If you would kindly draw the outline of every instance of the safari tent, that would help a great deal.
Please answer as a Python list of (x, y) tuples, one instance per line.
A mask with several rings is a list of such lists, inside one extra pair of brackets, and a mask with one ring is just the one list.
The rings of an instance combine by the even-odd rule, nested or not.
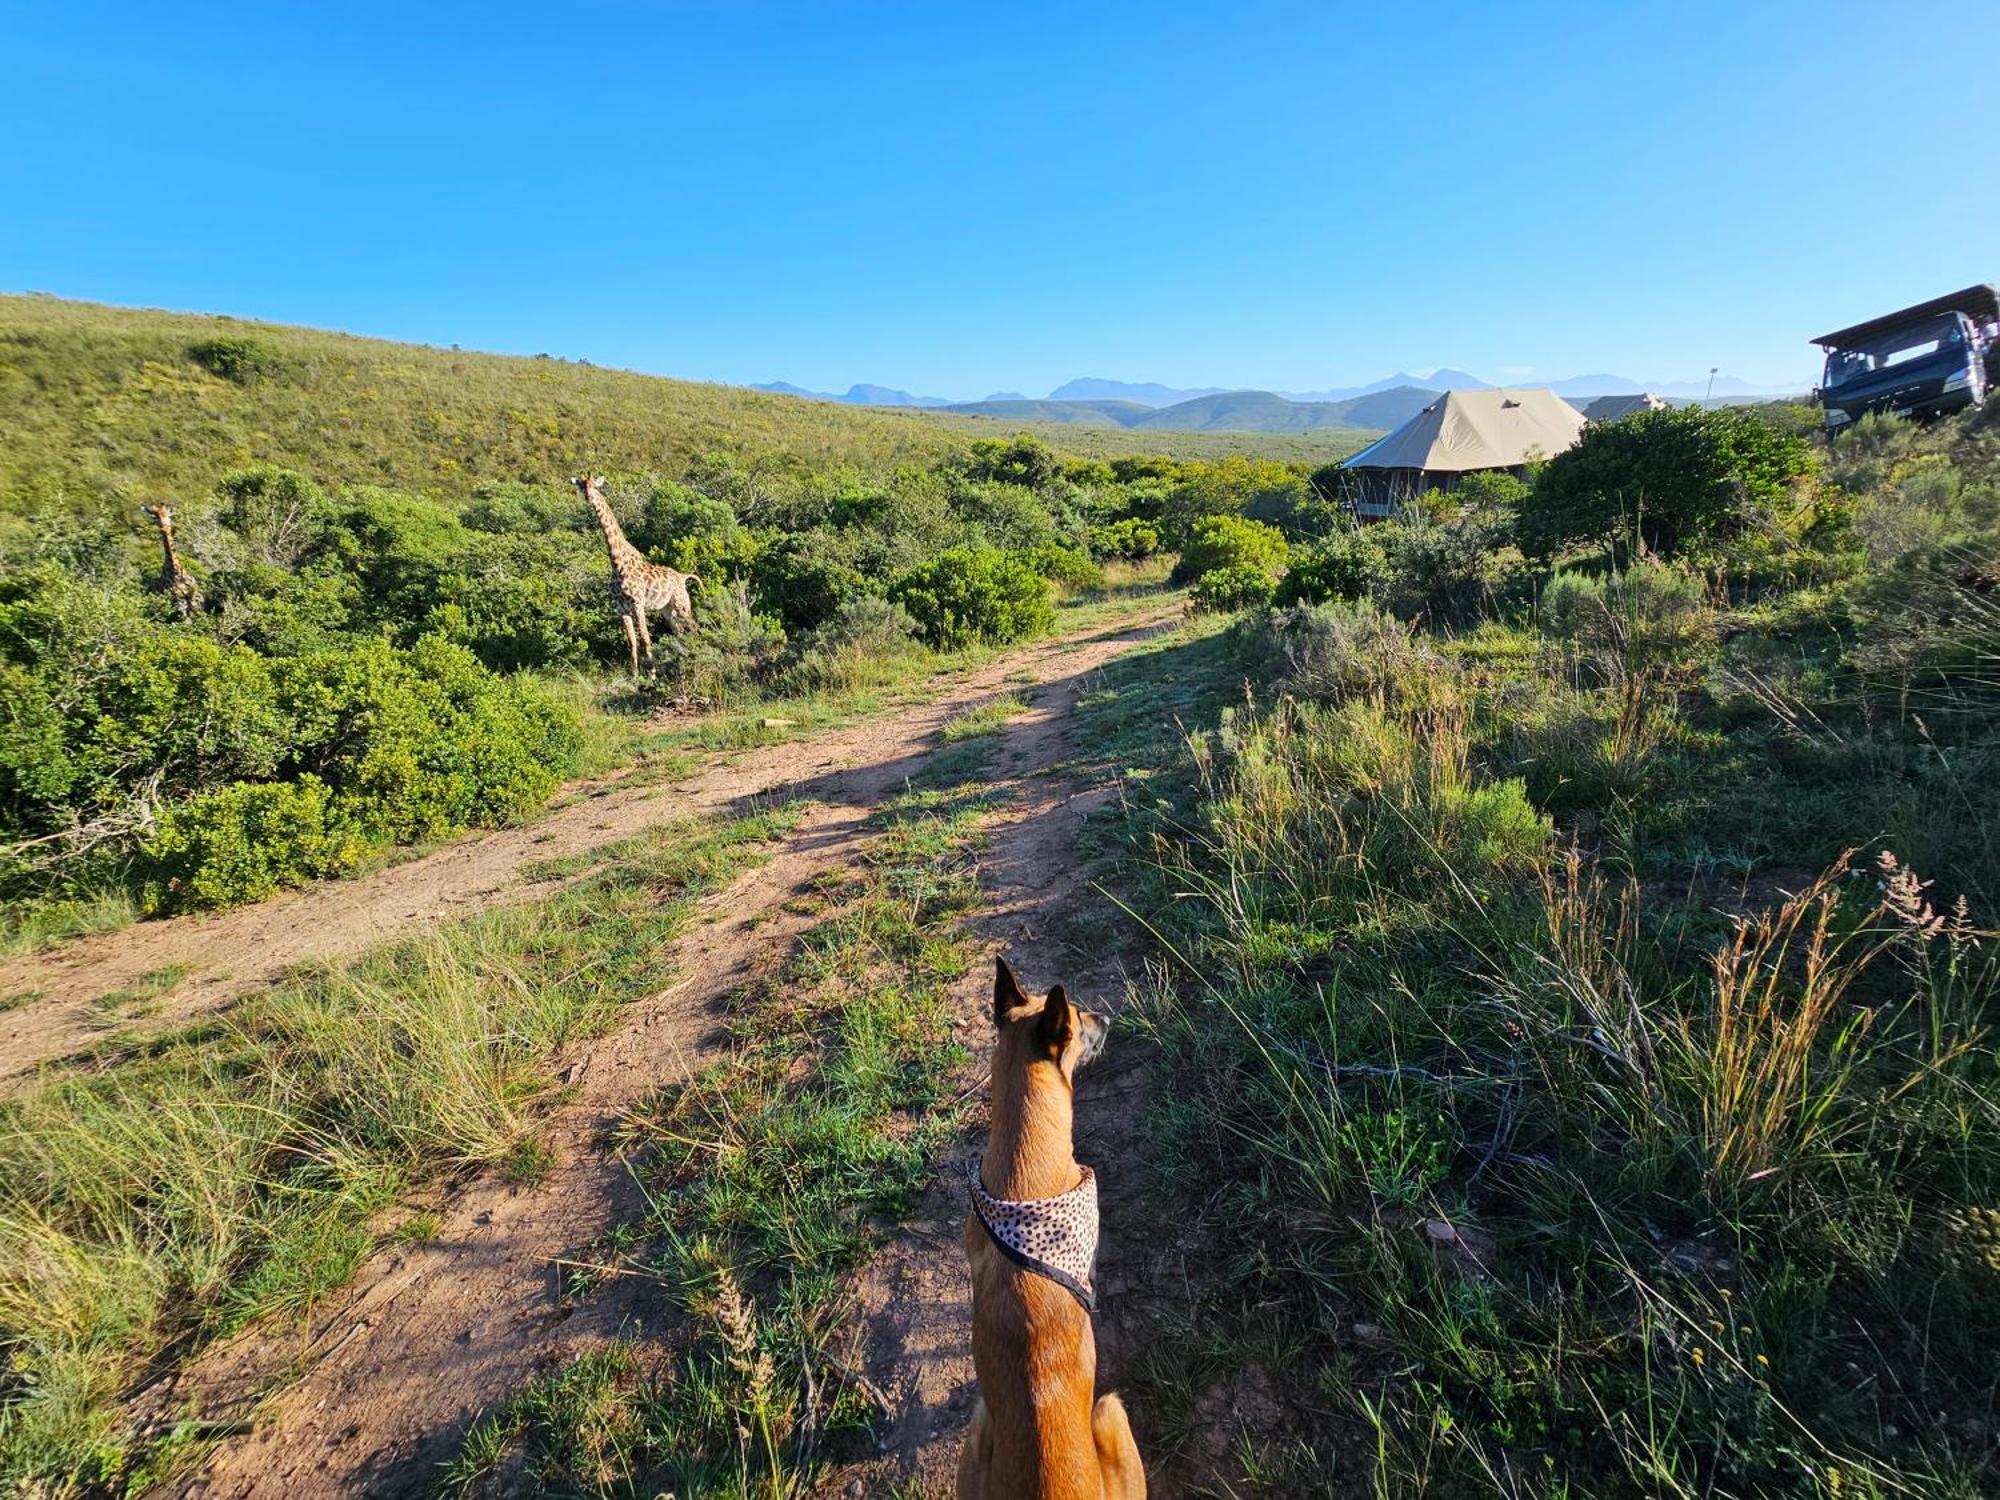
[(1430, 489), (1450, 491), (1468, 473), (1500, 470), (1520, 475), (1531, 460), (1553, 456), (1575, 444), (1585, 425), (1582, 413), (1549, 391), (1500, 389), (1450, 391), (1444, 394), (1403, 425), (1349, 459), (1343, 467), (1348, 499), (1363, 519), (1385, 518), (1405, 501)]
[(1665, 399), (1650, 392), (1628, 395), (1607, 395), (1596, 398), (1582, 408), (1582, 415), (1587, 423), (1604, 423), (1616, 421), (1639, 412), (1666, 409), (1669, 404)]

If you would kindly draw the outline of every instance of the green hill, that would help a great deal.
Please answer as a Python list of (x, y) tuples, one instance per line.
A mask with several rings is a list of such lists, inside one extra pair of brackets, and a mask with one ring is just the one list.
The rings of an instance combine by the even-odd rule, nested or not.
[(614, 370), (553, 358), (488, 355), (231, 318), (102, 306), (39, 296), (0, 296), (0, 521), (56, 506), (79, 511), (206, 495), (225, 471), (258, 461), (299, 469), (329, 487), (371, 481), (457, 502), (498, 481), (546, 482), (589, 466), (609, 471), (679, 472), (696, 456), (721, 453), (768, 474), (851, 466), (873, 473), (929, 462), (974, 440), (1036, 427), (1066, 452), (1087, 456), (1155, 453), (1192, 459), (1241, 452), (1300, 461), (1323, 459), (1359, 445), (1126, 430), (1111, 420), (1089, 429), (1020, 412), (1003, 423), (979, 417), (860, 408)]
[(1355, 451), (1391, 427), (1399, 425), (1436, 398), (1439, 392), (1415, 387), (1398, 387), (1340, 401), (1296, 401), (1273, 392), (1242, 390), (1210, 393), (1162, 408), (1116, 399), (1022, 400), (968, 403), (946, 409), (952, 414), (989, 416), (1028, 424), (1076, 424), (1162, 434), (1250, 434), (1297, 438), (1309, 434), (1326, 448), (1326, 457), (1339, 457)]

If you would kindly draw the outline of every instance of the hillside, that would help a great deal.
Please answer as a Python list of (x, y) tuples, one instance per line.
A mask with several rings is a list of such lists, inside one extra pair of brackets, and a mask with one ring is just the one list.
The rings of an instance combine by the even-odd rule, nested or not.
[(1159, 433), (1324, 434), (1340, 444), (1339, 453), (1353, 452), (1382, 431), (1408, 420), (1438, 395), (1438, 391), (1412, 386), (1401, 386), (1337, 401), (1300, 401), (1268, 391), (1222, 391), (1200, 394), (1167, 406), (1113, 398), (994, 401), (956, 405), (945, 409), (949, 413), (1001, 418), (1018, 423), (1108, 425)]
[[(0, 518), (61, 504), (73, 509), (175, 500), (209, 492), (222, 472), (254, 461), (303, 470), (323, 484), (386, 483), (448, 500), (467, 500), (480, 485), (503, 481), (546, 482), (588, 465), (608, 470), (677, 472), (698, 455), (724, 454), (767, 475), (849, 466), (876, 473), (929, 462), (969, 441), (1045, 425), (1026, 413), (1005, 423), (844, 405), (605, 369), (565, 360), (480, 354), (223, 317), (117, 308), (39, 296), (0, 296)], [(1239, 452), (1310, 462), (1355, 449), (1353, 441), (1312, 442), (1080, 429), (1047, 422), (1060, 448), (1086, 456), (1153, 453), (1196, 458)], [(215, 368), (204, 368), (189, 352), (204, 344)]]

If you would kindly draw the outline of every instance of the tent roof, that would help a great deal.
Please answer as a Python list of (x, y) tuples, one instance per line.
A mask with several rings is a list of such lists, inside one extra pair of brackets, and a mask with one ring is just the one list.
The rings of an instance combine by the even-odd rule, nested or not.
[(1464, 472), (1520, 466), (1534, 456), (1551, 457), (1575, 444), (1585, 424), (1581, 413), (1550, 391), (1502, 389), (1449, 391), (1402, 426), (1347, 460), (1346, 468), (1412, 469), (1436, 472)]
[(1664, 399), (1651, 392), (1629, 395), (1609, 395), (1596, 398), (1581, 409), (1585, 420), (1591, 422), (1606, 422), (1618, 420), (1639, 411), (1665, 409), (1668, 404)]

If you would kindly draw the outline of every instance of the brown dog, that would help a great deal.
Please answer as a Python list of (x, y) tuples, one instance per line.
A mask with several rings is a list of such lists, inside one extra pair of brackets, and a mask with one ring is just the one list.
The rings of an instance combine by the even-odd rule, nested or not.
[(973, 1354), (981, 1395), (959, 1462), (957, 1489), (960, 1500), (1124, 1500), (1147, 1493), (1144, 1472), (1124, 1407), (1115, 1394), (1093, 1401), (1096, 1367), (1091, 1276), (1096, 1242), (1095, 1179), (1073, 1159), (1073, 1075), (1101, 1050), (1108, 1022), (1071, 1004), (1059, 985), (1040, 1000), (1023, 993), (1005, 959), (996, 959), (994, 1018), (999, 1035), (992, 1066), (992, 1121), (988, 1146), (968, 1188), (974, 1201), (965, 1236), (974, 1294)]

